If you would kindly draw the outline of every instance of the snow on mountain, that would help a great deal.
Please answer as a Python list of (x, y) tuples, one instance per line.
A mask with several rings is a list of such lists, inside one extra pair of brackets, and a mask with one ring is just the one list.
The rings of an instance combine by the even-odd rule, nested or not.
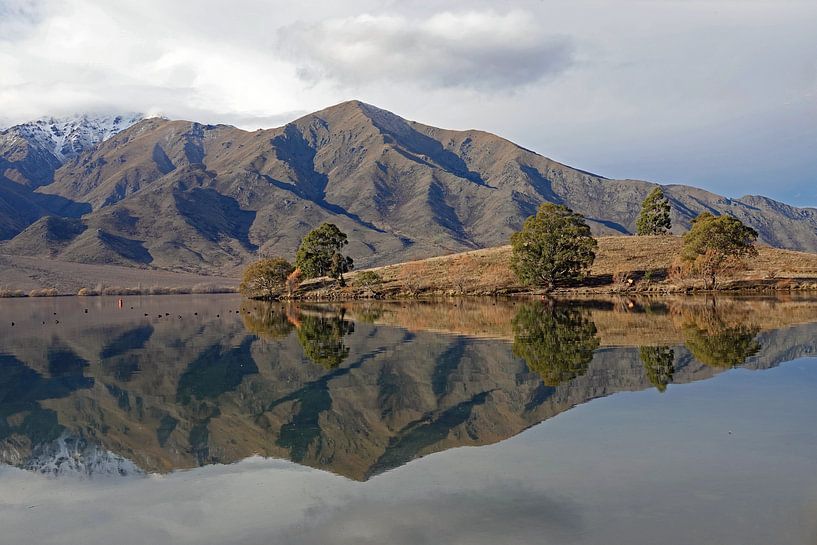
[(77, 437), (63, 435), (54, 441), (37, 446), (32, 454), (24, 459), (5, 461), (24, 469), (55, 477), (59, 477), (71, 475), (80, 477), (109, 476), (119, 477), (141, 475), (145, 473), (131, 461), (104, 449), (98, 445)]
[(130, 113), (121, 115), (101, 115), (79, 114), (73, 116), (61, 118), (48, 117), (14, 126), (3, 131), (0, 135), (9, 138), (19, 137), (25, 140), (31, 145), (50, 153), (62, 164), (143, 119), (142, 114)]

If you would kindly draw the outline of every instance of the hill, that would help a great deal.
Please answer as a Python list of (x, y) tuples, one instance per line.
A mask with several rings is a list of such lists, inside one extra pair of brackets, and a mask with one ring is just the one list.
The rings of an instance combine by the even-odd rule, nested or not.
[[(633, 232), (641, 201), (656, 184), (634, 180), (612, 180), (558, 163), (497, 136), (477, 130), (453, 131), (420, 124), (367, 104), (352, 100), (311, 114), (279, 128), (249, 132), (229, 126), (146, 118), (74, 157), (53, 172), (53, 180), (24, 195), (33, 207), (27, 214), (5, 213), (0, 192), (0, 234), (11, 239), (0, 252), (46, 255), (59, 260), (144, 267), (210, 274), (225, 274), (262, 254), (292, 256), (302, 236), (325, 220), (336, 224), (350, 235), (349, 252), (360, 266), (374, 266), (501, 245), (543, 201), (565, 204), (586, 216), (595, 235), (619, 235)], [(734, 215), (757, 230), (764, 244), (817, 252), (817, 209), (796, 208), (761, 197), (726, 198), (688, 186), (671, 185), (664, 188), (671, 204), (675, 233), (683, 232), (700, 211)], [(35, 221), (45, 214), (82, 218), (70, 237), (43, 237), (43, 225)]]
[[(434, 295), (475, 294), (484, 295), (515, 293), (529, 290), (519, 284), (511, 270), (511, 246), (502, 246), (374, 268), (383, 281), (362, 287), (357, 280), (361, 270), (346, 275), (348, 286), (342, 289), (326, 279), (315, 279), (304, 282), (298, 296), (309, 299)], [(694, 280), (666, 280), (667, 274), (682, 246), (681, 236), (611, 236), (598, 238), (597, 256), (586, 282), (581, 286), (561, 291), (580, 292), (672, 292), (702, 286)], [(759, 255), (748, 263), (748, 267), (721, 281), (721, 287), (728, 289), (817, 289), (817, 254), (758, 246)], [(625, 279), (634, 279), (632, 286)]]

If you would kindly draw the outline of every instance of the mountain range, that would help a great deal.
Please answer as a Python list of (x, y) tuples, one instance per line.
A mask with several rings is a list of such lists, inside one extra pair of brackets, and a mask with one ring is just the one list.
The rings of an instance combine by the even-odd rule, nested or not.
[[(542, 202), (561, 203), (584, 215), (596, 235), (633, 233), (642, 200), (656, 184), (644, 181), (610, 179), (561, 164), (495, 135), (477, 130), (453, 131), (420, 124), (359, 101), (350, 101), (310, 114), (276, 129), (246, 131), (229, 126), (128, 115), (103, 118), (77, 117), (72, 124), (53, 120), (20, 125), (0, 132), (0, 247), (0, 254), (46, 256), (59, 260), (229, 274), (260, 254), (292, 256), (303, 235), (324, 221), (335, 223), (350, 236), (349, 254), (363, 267), (504, 244)], [(733, 215), (758, 231), (762, 242), (773, 246), (817, 252), (817, 209), (797, 208), (758, 195), (729, 199), (688, 185), (667, 185), (663, 188), (672, 208), (673, 232), (684, 232), (700, 211)]]

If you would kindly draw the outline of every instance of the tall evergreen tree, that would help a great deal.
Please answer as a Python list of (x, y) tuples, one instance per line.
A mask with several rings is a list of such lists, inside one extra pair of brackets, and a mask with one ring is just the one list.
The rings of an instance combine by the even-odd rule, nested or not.
[(668, 200), (660, 187), (656, 187), (650, 193), (643, 202), (641, 212), (637, 221), (637, 235), (659, 235), (666, 234), (671, 227), (670, 210), (670, 205)]
[(308, 233), (301, 243), (296, 254), (296, 267), (300, 269), (305, 276), (309, 278), (328, 275), (336, 279), (343, 285), (343, 274), (353, 269), (353, 261), (350, 257), (342, 255), (341, 250), (348, 244), (347, 235), (341, 231), (336, 225), (329, 223), (323, 223), (317, 228)]

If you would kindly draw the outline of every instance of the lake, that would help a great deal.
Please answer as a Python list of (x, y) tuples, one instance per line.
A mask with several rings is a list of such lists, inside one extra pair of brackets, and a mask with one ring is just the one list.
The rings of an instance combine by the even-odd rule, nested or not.
[(801, 297), (623, 298), (559, 301), (483, 299), (326, 304), (256, 303), (232, 295), (108, 297), (0, 300), (0, 544), (540, 544), (817, 544), (817, 300)]

